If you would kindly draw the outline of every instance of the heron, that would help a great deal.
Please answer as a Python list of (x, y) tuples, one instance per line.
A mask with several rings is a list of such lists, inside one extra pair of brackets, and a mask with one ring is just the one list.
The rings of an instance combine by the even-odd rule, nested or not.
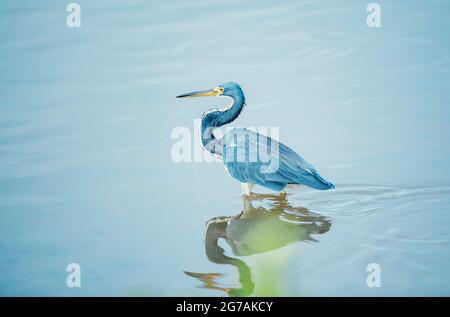
[(242, 184), (243, 195), (250, 195), (255, 184), (274, 191), (282, 191), (290, 184), (304, 185), (319, 190), (326, 190), (336, 188), (333, 184), (320, 175), (316, 169), (293, 150), (284, 144), (251, 129), (243, 128), (229, 128), (222, 138), (217, 138), (214, 134), (215, 129), (233, 122), (241, 113), (246, 105), (246, 100), (242, 88), (236, 82), (227, 82), (212, 89), (190, 92), (176, 96), (176, 98), (208, 97), (224, 97), (230, 99), (230, 103), (223, 108), (215, 108), (203, 113), (201, 120), (201, 142), (205, 150), (211, 154), (220, 158), (224, 164), (226, 169), (231, 176)]

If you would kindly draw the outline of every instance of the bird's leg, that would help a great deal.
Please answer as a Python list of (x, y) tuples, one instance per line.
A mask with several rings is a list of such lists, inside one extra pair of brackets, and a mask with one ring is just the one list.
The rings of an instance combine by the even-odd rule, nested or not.
[(242, 188), (243, 194), (249, 196), (251, 194), (251, 190), (254, 185), (255, 184), (247, 183), (242, 183)]

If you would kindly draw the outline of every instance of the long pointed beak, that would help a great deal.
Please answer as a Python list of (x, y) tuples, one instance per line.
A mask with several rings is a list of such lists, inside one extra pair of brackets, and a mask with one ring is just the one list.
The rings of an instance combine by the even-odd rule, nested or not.
[(184, 98), (199, 97), (214, 96), (218, 96), (218, 92), (214, 89), (209, 89), (211, 90), (205, 90), (192, 92), (183, 94), (176, 96), (176, 98)]

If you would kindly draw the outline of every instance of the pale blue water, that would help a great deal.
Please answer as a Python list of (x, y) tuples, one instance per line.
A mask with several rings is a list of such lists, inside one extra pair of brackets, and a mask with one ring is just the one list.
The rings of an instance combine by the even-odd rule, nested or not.
[[(227, 295), (223, 290), (244, 288), (252, 295), (450, 295), (449, 251), (450, 200), (449, 137), (450, 99), (450, 3), (445, 1), (378, 1), (382, 9), (382, 28), (373, 30), (366, 26), (366, 1), (195, 1), (80, 1), (82, 25), (78, 30), (66, 27), (66, 2), (56, 1), (3, 1), (0, 6), (0, 295), (183, 295), (208, 296)], [(333, 191), (289, 190), (285, 201), (263, 196), (250, 202), (241, 199), (239, 184), (229, 177), (220, 163), (176, 163), (171, 160), (172, 129), (183, 125), (193, 130), (193, 119), (224, 101), (212, 99), (176, 100), (174, 96), (188, 91), (209, 88), (230, 80), (241, 83), (249, 104), (234, 126), (280, 127), (280, 140), (300, 153), (338, 187)], [(205, 249), (206, 221), (224, 215), (226, 230), (208, 252), (220, 255), (219, 245), (223, 250), (229, 264), (209, 262)], [(65, 266), (73, 261), (82, 265), (82, 288), (67, 288)], [(381, 288), (366, 287), (366, 267), (371, 262), (381, 265)], [(215, 273), (208, 289), (199, 279), (183, 272)]]

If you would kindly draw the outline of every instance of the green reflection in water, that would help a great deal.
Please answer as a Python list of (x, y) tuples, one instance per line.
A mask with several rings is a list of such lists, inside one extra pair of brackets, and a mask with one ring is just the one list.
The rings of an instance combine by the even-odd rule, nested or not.
[(286, 198), (286, 194), (277, 195), (253, 194), (249, 197), (243, 196), (243, 210), (240, 214), (230, 217), (216, 217), (209, 220), (206, 225), (205, 246), (206, 255), (211, 262), (219, 264), (228, 264), (237, 267), (240, 287), (222, 287), (218, 281), (224, 274), (218, 273), (204, 273), (184, 272), (188, 275), (196, 278), (202, 282), (202, 288), (224, 291), (230, 296), (279, 296), (284, 295), (278, 284), (279, 275), (287, 261), (287, 257), (268, 257), (255, 264), (254, 269), (258, 269), (262, 274), (258, 274), (256, 281), (252, 278), (252, 270), (248, 264), (241, 259), (225, 255), (225, 251), (219, 246), (219, 239), (224, 239), (231, 248), (232, 253), (236, 256), (248, 256), (262, 253), (281, 248), (291, 243), (299, 241), (317, 241), (310, 235), (315, 234), (322, 234), (328, 232), (331, 226), (331, 221), (326, 217), (310, 212), (305, 208), (291, 206)]

